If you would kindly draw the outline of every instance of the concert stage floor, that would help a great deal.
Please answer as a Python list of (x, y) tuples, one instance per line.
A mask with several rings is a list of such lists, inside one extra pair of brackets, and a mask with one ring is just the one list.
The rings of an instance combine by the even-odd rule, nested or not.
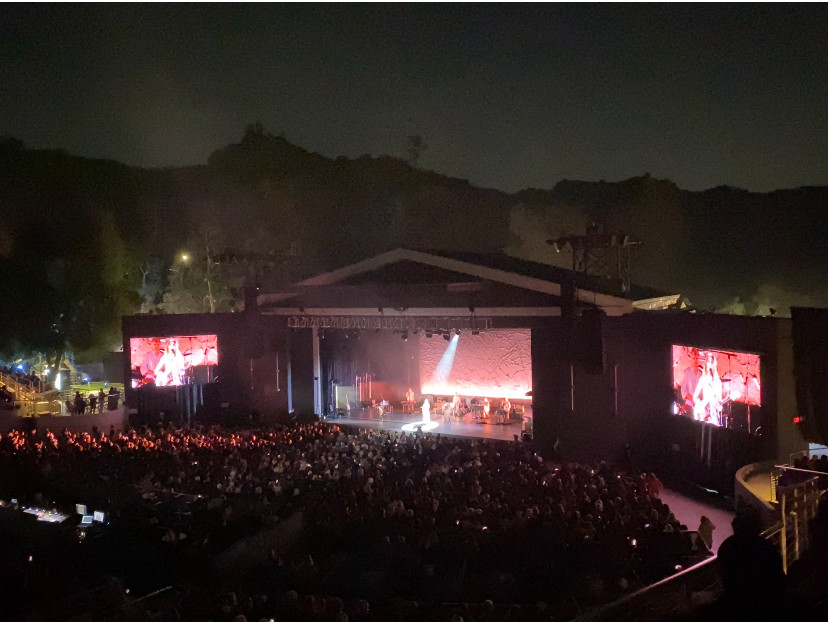
[[(478, 423), (466, 415), (463, 420), (444, 424), (441, 417), (432, 419), (439, 426), (428, 433), (450, 436), (466, 437), (513, 441), (515, 435), (521, 436), (523, 427), (519, 421), (507, 424), (498, 424)], [(404, 425), (416, 422), (422, 421), (422, 416), (418, 414), (411, 414), (393, 413), (381, 419), (372, 413), (364, 412), (327, 420), (334, 425), (380, 430), (401, 431)], [(531, 419), (528, 414), (523, 417)]]

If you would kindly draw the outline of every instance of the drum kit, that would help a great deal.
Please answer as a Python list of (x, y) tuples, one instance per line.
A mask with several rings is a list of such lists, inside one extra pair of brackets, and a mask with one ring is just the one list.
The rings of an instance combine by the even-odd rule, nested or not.
[(382, 399), (379, 403), (375, 402), (374, 408), (376, 413), (380, 420), (384, 420), (388, 419), (389, 415), (393, 410), (393, 408), (390, 404), (388, 400)]

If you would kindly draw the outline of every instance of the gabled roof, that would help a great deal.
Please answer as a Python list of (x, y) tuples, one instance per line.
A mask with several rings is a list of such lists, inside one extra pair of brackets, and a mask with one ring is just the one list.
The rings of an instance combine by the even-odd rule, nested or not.
[(395, 264), (412, 263), (456, 273), (459, 281), (476, 279), (494, 282), (560, 298), (561, 294), (561, 284), (567, 279), (574, 279), (578, 302), (600, 307), (613, 316), (633, 311), (635, 300), (651, 300), (664, 297), (664, 293), (637, 287), (627, 296), (618, 295), (601, 291), (600, 283), (583, 275), (554, 266), (518, 259), (502, 254), (455, 253), (447, 251), (426, 251), (398, 248), (302, 281), (296, 285), (303, 287), (344, 284), (363, 275), (369, 280), (371, 272), (381, 271)]

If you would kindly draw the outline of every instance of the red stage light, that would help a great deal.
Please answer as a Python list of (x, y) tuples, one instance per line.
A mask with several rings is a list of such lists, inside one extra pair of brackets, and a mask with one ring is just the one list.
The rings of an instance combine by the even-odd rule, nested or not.
[(793, 423), (796, 424), (801, 424), (804, 420), (804, 418), (800, 416), (797, 416), (793, 418)]

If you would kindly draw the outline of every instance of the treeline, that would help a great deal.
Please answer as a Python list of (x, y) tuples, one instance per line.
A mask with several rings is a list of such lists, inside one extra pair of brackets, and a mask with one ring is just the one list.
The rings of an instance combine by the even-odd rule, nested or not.
[(0, 347), (5, 351), (23, 348), (51, 352), (67, 347), (92, 358), (119, 342), (120, 315), (137, 312), (191, 312), (232, 309), (245, 283), (271, 287), (397, 247), (484, 252), (506, 251), (525, 258), (570, 266), (553, 252), (545, 239), (582, 231), (588, 221), (604, 222), (608, 232), (625, 232), (643, 243), (632, 252), (633, 279), (641, 284), (686, 294), (702, 308), (723, 307), (739, 312), (763, 312), (772, 305), (821, 303), (828, 262), (821, 239), (828, 227), (828, 188), (803, 188), (758, 194), (725, 187), (693, 193), (647, 175), (616, 183), (563, 181), (548, 190), (528, 189), (511, 195), (417, 168), (388, 156), (328, 159), (250, 125), (241, 141), (211, 154), (206, 165), (172, 169), (141, 169), (114, 162), (77, 157), (60, 151), (29, 150), (12, 138), (0, 139), (0, 288), (4, 311), (0, 329)]

